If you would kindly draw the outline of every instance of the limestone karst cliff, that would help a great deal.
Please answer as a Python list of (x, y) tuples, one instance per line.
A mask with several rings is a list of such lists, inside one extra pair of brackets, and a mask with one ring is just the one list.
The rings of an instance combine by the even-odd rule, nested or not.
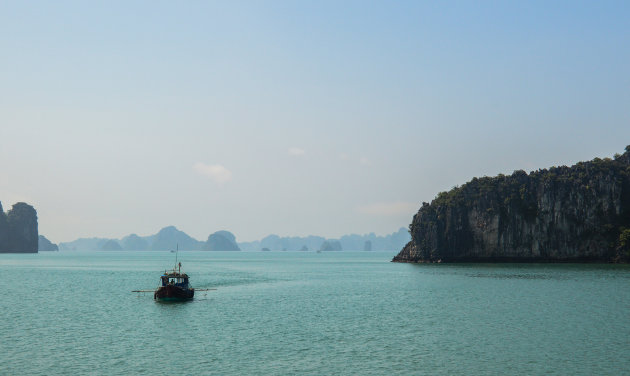
[(0, 252), (25, 253), (38, 253), (38, 229), (37, 214), (35, 210), (32, 206), (22, 202), (13, 205), (11, 210), (5, 216), (0, 205)]
[(6, 214), (3, 209), (0, 201), (0, 252), (8, 252), (9, 238), (9, 231), (8, 220)]
[(630, 145), (623, 155), (579, 163), (571, 167), (553, 167), (532, 172), (516, 171), (510, 176), (476, 178), (460, 187), (441, 193), (430, 203), (424, 203), (410, 225), (411, 240), (393, 260), (399, 262), (474, 262), (497, 261), (520, 262), (625, 262), (629, 261), (630, 243)]

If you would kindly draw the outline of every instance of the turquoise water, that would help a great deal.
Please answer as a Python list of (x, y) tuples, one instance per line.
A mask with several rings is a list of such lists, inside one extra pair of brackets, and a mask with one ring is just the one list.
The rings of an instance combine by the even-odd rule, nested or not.
[(174, 265), (174, 254), (163, 252), (59, 252), (28, 255), (0, 254), (0, 286), (3, 295), (0, 316), (0, 375), (112, 374), (257, 375), (311, 374), (316, 375), (503, 375), (507, 374), (610, 375), (630, 374), (630, 267), (611, 265), (417, 265), (389, 263), (393, 253), (367, 252), (316, 253), (278, 252), (242, 253), (180, 252), (179, 257), (195, 288), (218, 288), (198, 295), (189, 303), (161, 303), (153, 301), (152, 294), (135, 294), (130, 290), (155, 288), (161, 271)]

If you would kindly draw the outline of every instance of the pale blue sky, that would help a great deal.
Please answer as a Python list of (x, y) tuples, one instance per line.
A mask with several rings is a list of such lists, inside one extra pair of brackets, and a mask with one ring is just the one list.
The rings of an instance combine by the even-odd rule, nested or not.
[(135, 232), (145, 236), (171, 224), (202, 240), (221, 228), (234, 232), (239, 241), (257, 240), (268, 234), (338, 236), (348, 233), (390, 233), (408, 225), (422, 201), (430, 201), (437, 193), (479, 176), (535, 169), (613, 155), (630, 142), (630, 2), (527, 1), (450, 2), (282, 1), (229, 2), (161, 1), (77, 2), (0, 1), (0, 199), (6, 210), (19, 199), (33, 204), (39, 213), (40, 232), (56, 242), (88, 236), (119, 237)]

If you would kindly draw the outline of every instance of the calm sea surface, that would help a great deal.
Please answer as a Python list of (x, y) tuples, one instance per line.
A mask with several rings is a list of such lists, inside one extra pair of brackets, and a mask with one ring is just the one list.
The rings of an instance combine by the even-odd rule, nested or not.
[(193, 302), (162, 304), (153, 300), (152, 294), (136, 294), (130, 290), (156, 288), (160, 273), (174, 264), (174, 254), (165, 252), (58, 252), (23, 255), (0, 254), (0, 375), (114, 374), (253, 375), (456, 375), (554, 374), (563, 375), (630, 375), (630, 267), (611, 265), (510, 265), (506, 264), (448, 265), (417, 265), (389, 263), (393, 253), (369, 252), (320, 253), (276, 252), (241, 253), (180, 252), (179, 257), (196, 288), (218, 288), (206, 293), (198, 292)]

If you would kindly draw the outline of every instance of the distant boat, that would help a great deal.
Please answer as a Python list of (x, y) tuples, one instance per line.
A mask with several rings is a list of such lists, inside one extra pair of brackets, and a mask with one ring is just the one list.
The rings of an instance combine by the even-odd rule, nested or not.
[(192, 299), (194, 296), (195, 289), (190, 287), (189, 278), (187, 274), (181, 272), (181, 262), (171, 271), (165, 271), (163, 275), (159, 278), (161, 284), (154, 293), (154, 299), (159, 300), (183, 300)]

